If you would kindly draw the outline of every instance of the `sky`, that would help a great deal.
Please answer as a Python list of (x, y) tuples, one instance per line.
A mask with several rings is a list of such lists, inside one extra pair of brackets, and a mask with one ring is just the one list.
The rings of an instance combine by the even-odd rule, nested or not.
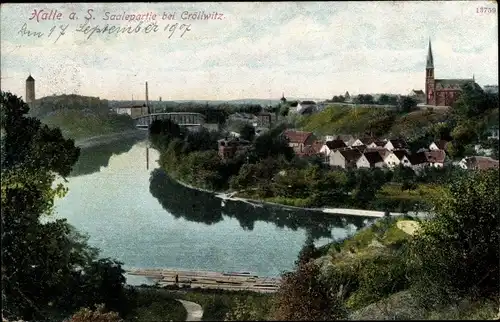
[[(144, 99), (147, 80), (150, 100), (225, 100), (251, 98), (279, 99), (283, 93), (289, 97), (312, 98), (329, 98), (338, 94), (383, 93), (407, 94), (413, 89), (424, 89), (426, 58), (429, 38), (432, 42), (436, 78), (475, 78), (480, 85), (498, 85), (498, 32), (497, 3), (493, 1), (432, 1), (386, 2), (293, 2), (155, 3), (1, 4), (1, 89), (25, 97), (25, 79), (31, 74), (36, 79), (36, 98), (56, 94), (77, 94), (115, 100)], [(157, 15), (155, 20), (110, 20), (118, 15), (141, 15), (149, 12)], [(117, 33), (118, 28), (139, 26), (136, 33)], [(212, 14), (215, 19), (193, 20), (198, 12)], [(42, 20), (53, 9), (50, 19), (61, 13), (61, 20)], [(89, 9), (93, 19), (85, 20)], [(44, 33), (39, 38), (34, 32)], [(66, 28), (63, 36), (61, 26)]]

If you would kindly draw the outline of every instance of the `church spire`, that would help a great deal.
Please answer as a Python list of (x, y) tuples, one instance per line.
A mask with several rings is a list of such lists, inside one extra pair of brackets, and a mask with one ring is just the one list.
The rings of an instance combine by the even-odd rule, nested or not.
[(431, 44), (430, 38), (429, 40), (428, 53), (427, 58), (427, 62), (426, 67), (427, 69), (434, 68), (433, 59)]

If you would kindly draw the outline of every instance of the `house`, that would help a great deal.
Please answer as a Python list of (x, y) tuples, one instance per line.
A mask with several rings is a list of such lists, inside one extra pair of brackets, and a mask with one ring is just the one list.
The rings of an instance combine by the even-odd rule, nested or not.
[(494, 159), (490, 157), (476, 156), (472, 156), (464, 158), (460, 161), (459, 166), (464, 169), (473, 170), (482, 170), (494, 168), (499, 168), (499, 161)]
[(323, 142), (318, 141), (314, 141), (312, 145), (308, 145), (304, 147), (304, 151), (301, 155), (300, 153), (299, 156), (312, 156), (316, 155), (318, 156), (323, 154), (320, 151), (323, 145), (324, 145)]
[(443, 150), (436, 150), (432, 151), (427, 151), (419, 152), (414, 154), (410, 157), (410, 161), (414, 169), (418, 169), (426, 166), (439, 167), (443, 167), (445, 162), (446, 154)]
[(434, 151), (439, 150), (443, 150), (445, 151), (447, 147), (448, 143), (448, 141), (444, 140), (437, 140), (439, 141), (432, 142), (429, 146), (429, 150)]
[(344, 102), (352, 102), (351, 96), (350, 95), (348, 91), (347, 90), (344, 96)]
[(385, 166), (384, 160), (383, 159), (378, 151), (368, 151), (370, 152), (366, 152), (357, 160), (356, 164), (358, 168), (381, 168)]
[(327, 156), (332, 152), (330, 151), (334, 151), (338, 149), (346, 148), (347, 146), (344, 141), (335, 139), (335, 140), (326, 141), (324, 145), (321, 147), (320, 152), (326, 156)]
[(136, 118), (140, 116), (146, 115), (149, 113), (145, 104), (142, 105), (127, 106), (117, 107), (114, 109), (117, 114), (126, 114), (131, 116), (131, 118)]
[(237, 153), (235, 152), (241, 151), (248, 147), (250, 143), (248, 141), (237, 138), (224, 138), (226, 139), (222, 139), (218, 140), (218, 153), (220, 157), (224, 160), (232, 158)]
[(380, 141), (376, 138), (372, 137), (363, 137), (365, 138), (358, 139), (353, 142), (351, 146), (353, 147), (362, 145), (366, 145), (367, 146), (375, 142), (376, 141)]
[(234, 122), (242, 122), (247, 123), (254, 126), (258, 126), (259, 119), (254, 115), (253, 114), (245, 113), (234, 113), (230, 115), (229, 114), (228, 120)]
[(272, 114), (268, 112), (259, 112), (261, 113), (257, 114), (258, 124), (261, 127), (269, 127), (272, 125), (273, 121)]
[(439, 167), (443, 167), (445, 162), (446, 156), (446, 154), (444, 150), (433, 150), (435, 151), (430, 151), (424, 152), (427, 162), (430, 166)]
[(367, 148), (385, 148), (386, 142), (387, 141), (378, 140), (376, 140), (367, 145)]
[(384, 162), (388, 168), (392, 168), (396, 167), (400, 165), (411, 167), (412, 165), (410, 161), (410, 157), (408, 153), (404, 150), (392, 150), (394, 151), (389, 151), (389, 153), (385, 155)]
[(399, 139), (389, 139), (385, 145), (384, 148), (385, 148), (390, 151), (395, 150), (408, 149), (408, 146), (405, 140)]
[(289, 146), (293, 148), (294, 152), (299, 155), (307, 152), (303, 149), (307, 146), (312, 145), (316, 139), (315, 138), (312, 132), (308, 132), (292, 130), (286, 130), (281, 134), (289, 141)]
[(341, 135), (329, 135), (324, 137), (325, 141), (342, 140), (346, 145), (347, 146), (351, 146), (356, 140), (356, 138), (354, 136), (350, 135), (345, 135), (339, 134)]
[(383, 160), (389, 153), (391, 153), (392, 152), (382, 147), (370, 148), (367, 147), (363, 152), (363, 153), (370, 152), (375, 152), (379, 153)]
[(301, 114), (312, 113), (316, 111), (317, 105), (316, 107), (316, 102), (312, 101), (301, 101), (303, 102), (299, 102), (296, 108), (296, 112), (299, 114)]
[(409, 96), (413, 98), (419, 103), (425, 103), (426, 99), (426, 98), (425, 94), (423, 90), (412, 90)]
[(329, 162), (330, 166), (345, 168), (352, 168), (356, 167), (356, 163), (363, 154), (356, 149), (346, 149), (342, 150), (337, 150), (330, 154), (329, 158)]

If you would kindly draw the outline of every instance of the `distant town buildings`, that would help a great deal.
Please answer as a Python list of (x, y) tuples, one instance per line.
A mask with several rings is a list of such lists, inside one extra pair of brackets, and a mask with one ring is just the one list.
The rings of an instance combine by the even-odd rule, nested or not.
[(462, 86), (468, 83), (476, 84), (474, 78), (468, 79), (435, 79), (434, 70), (434, 64), (430, 39), (429, 41), (428, 53), (427, 55), (425, 84), (426, 88), (426, 99), (425, 103), (428, 105), (439, 106), (451, 106), (456, 101), (462, 90)]
[(413, 98), (418, 102), (416, 103), (425, 103), (426, 101), (426, 99), (425, 92), (421, 90), (412, 90), (409, 96)]
[(130, 116), (132, 118), (134, 118), (148, 114), (147, 108), (145, 104), (141, 105), (125, 106), (117, 107), (113, 110), (118, 114), (126, 114)]
[(497, 94), (499, 93), (499, 89), (498, 85), (485, 85), (483, 88), (484, 91), (488, 93)]
[(316, 111), (316, 102), (312, 101), (303, 101), (299, 102), (296, 108), (296, 112), (299, 114), (301, 114), (312, 113)]

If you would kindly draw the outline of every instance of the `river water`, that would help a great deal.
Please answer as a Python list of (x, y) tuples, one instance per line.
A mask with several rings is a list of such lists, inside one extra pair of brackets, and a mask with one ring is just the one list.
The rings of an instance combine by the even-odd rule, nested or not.
[(124, 263), (124, 268), (166, 268), (190, 270), (229, 271), (246, 271), (261, 276), (276, 276), (286, 270), (292, 269), (298, 254), (308, 235), (314, 237), (317, 246), (347, 235), (365, 224), (365, 218), (355, 217), (344, 217), (316, 212), (286, 210), (276, 207), (257, 207), (241, 202), (227, 202), (223, 205), (214, 195), (186, 188), (170, 179), (157, 165), (159, 152), (149, 149), (149, 169), (146, 169), (146, 141), (142, 138), (130, 138), (83, 149), (80, 158), (66, 184), (70, 191), (64, 198), (56, 200), (55, 218), (65, 218), (80, 231), (89, 235), (89, 244), (101, 249), (101, 257), (112, 257)]

